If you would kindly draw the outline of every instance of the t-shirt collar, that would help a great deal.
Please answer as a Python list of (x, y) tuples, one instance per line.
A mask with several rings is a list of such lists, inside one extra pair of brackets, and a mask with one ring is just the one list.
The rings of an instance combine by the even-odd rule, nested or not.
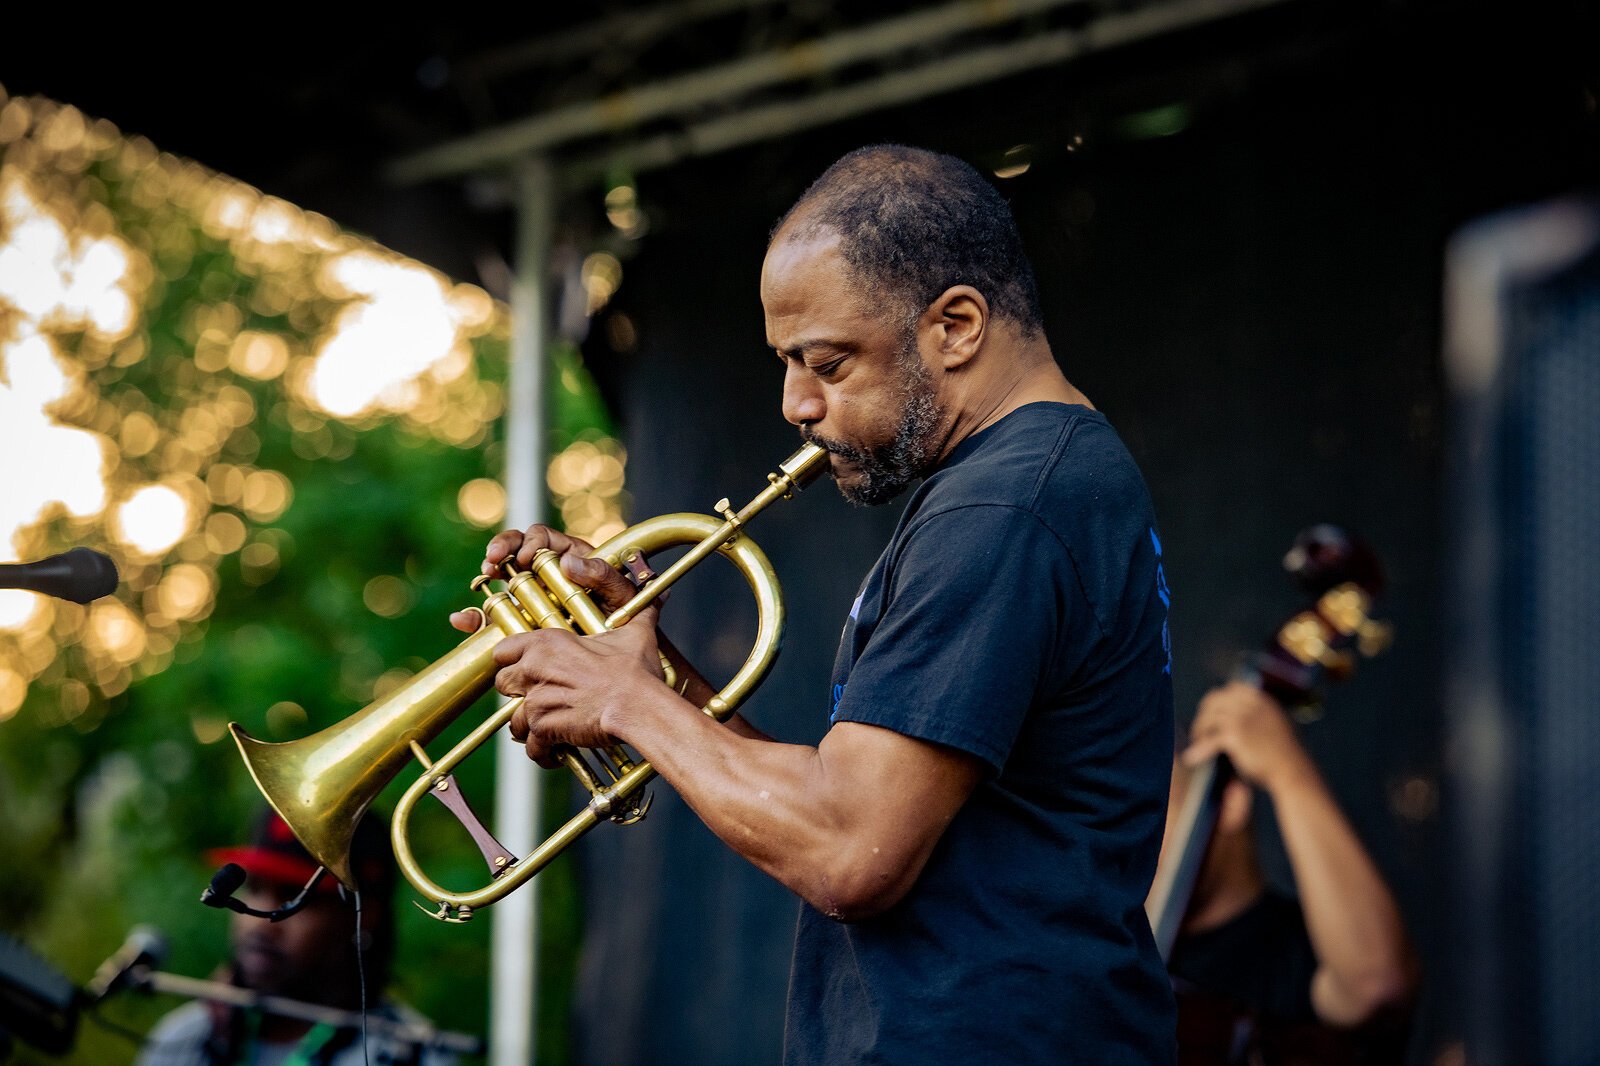
[(1066, 404), (1058, 401), (1042, 400), (1028, 403), (1010, 412), (992, 424), (964, 438), (935, 469), (934, 473), (951, 468), (975, 451), (983, 441), (1003, 425), (1026, 421), (1055, 409), (1066, 408), (1074, 415), (1104, 421), (1104, 415), (1097, 410), (1080, 404)]

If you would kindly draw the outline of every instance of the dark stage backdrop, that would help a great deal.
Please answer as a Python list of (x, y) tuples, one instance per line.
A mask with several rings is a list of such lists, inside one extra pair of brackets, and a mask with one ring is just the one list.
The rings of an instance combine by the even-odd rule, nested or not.
[[(617, 353), (600, 327), (587, 348), (591, 365), (613, 391), (625, 428), (633, 518), (748, 497), (797, 438), (777, 412), (782, 370), (765, 346), (756, 280), (768, 228), (810, 179), (845, 149), (883, 139), (922, 144), (994, 164), (1009, 146), (1031, 144), (1031, 169), (999, 184), (1012, 202), (1038, 267), (1053, 346), (1069, 377), (1107, 413), (1142, 466), (1156, 501), (1171, 582), (1178, 714), (1186, 722), (1199, 696), (1300, 604), (1278, 562), (1297, 530), (1316, 521), (1338, 521), (1366, 535), (1387, 559), (1392, 584), (1381, 611), (1397, 625), (1396, 646), (1329, 699), (1327, 717), (1304, 730), (1306, 743), (1396, 891), (1425, 960), (1439, 959), (1444, 932), (1438, 875), (1439, 617), (1451, 607), (1441, 587), (1439, 304), (1442, 242), (1458, 222), (1488, 207), (1541, 195), (1593, 172), (1593, 149), (1572, 150), (1579, 104), (1561, 73), (1480, 61), (1492, 28), (1443, 48), (1427, 26), (1373, 16), (1358, 25), (1311, 26), (1283, 19), (1024, 79), (819, 134), (641, 177), (640, 190), (653, 224), (610, 311), (630, 316), (638, 346)], [(588, 907), (575, 1043), (587, 1061), (777, 1063), (796, 899), (725, 849), (664, 786), (638, 829), (596, 832), (579, 850)], [(785, 740), (815, 743), (826, 724), (826, 682), (838, 632), (858, 582), (889, 535), (898, 509), (852, 510), (826, 483), (763, 516), (752, 532), (772, 556), (790, 598), (791, 628), (778, 670), (746, 710), (758, 725)], [(664, 623), (714, 677), (728, 677), (749, 644), (751, 601), (730, 567), (679, 586)], [(1414, 1056), (1427, 1057), (1451, 1034), (1449, 975), (1433, 965)]]

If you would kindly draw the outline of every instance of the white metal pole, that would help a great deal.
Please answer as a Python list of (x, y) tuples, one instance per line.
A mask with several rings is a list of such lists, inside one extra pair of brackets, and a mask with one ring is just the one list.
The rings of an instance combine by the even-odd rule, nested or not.
[[(545, 378), (550, 330), (548, 284), (554, 210), (555, 185), (548, 160), (532, 157), (517, 166), (517, 227), (506, 433), (508, 524), (517, 529), (546, 520), (546, 475), (547, 423)], [(490, 1066), (533, 1066), (537, 1053), (538, 877), (492, 907)], [(540, 772), (514, 743), (496, 745), (496, 822), (500, 838), (525, 852), (536, 840), (541, 817)]]

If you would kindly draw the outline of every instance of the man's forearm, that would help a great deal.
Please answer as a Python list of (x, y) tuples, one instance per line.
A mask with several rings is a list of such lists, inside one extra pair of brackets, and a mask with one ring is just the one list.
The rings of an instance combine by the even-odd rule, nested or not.
[(1299, 892), (1307, 929), (1320, 966), (1313, 987), (1313, 1004), (1324, 1020), (1334, 1024), (1355, 1025), (1367, 1020), (1376, 1010), (1404, 999), (1412, 992), (1415, 965), (1395, 901), (1377, 869), (1310, 762), (1270, 791)]
[(674, 699), (664, 692), (626, 715), (616, 735), (642, 753), (719, 838), (748, 860), (822, 910), (828, 877), (823, 858), (830, 850), (825, 840), (831, 827), (815, 785), (819, 758), (816, 748), (782, 744), (747, 735), (748, 725), (725, 728), (696, 708), (693, 700)]
[[(656, 686), (633, 701), (606, 729), (642, 753), (722, 841), (822, 912), (843, 919), (873, 914), (899, 899), (913, 884), (937, 839), (976, 781), (977, 770), (969, 771), (962, 756), (933, 751), (930, 746), (871, 726), (850, 726), (844, 739), (833, 738), (819, 748), (770, 741), (741, 720), (729, 729), (663, 687)], [(895, 788), (882, 783), (899, 779), (916, 783)]]

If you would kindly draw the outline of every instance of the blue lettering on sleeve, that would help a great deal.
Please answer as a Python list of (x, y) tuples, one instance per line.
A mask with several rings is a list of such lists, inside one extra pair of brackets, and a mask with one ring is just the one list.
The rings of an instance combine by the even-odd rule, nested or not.
[(1161, 561), (1162, 557), (1162, 550), (1161, 543), (1153, 527), (1149, 531), (1157, 560), (1156, 571), (1157, 593), (1163, 603), (1164, 607), (1170, 608), (1171, 598)]
[[(1165, 609), (1170, 610), (1171, 602), (1171, 595), (1162, 564), (1162, 545), (1156, 532), (1152, 526), (1149, 533), (1156, 556), (1156, 591)], [(1172, 664), (1169, 620), (1163, 619), (1162, 640), (1165, 657), (1164, 673), (1170, 676)]]
[(833, 686), (832, 693), (832, 699), (829, 718), (830, 724), (835, 722), (846, 686), (841, 683)]

